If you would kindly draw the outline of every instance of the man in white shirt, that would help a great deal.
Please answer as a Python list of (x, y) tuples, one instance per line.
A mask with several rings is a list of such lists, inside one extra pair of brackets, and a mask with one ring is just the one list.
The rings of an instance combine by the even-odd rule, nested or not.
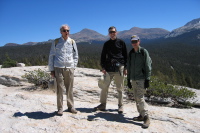
[(76, 67), (78, 63), (78, 52), (76, 44), (74, 40), (69, 37), (69, 35), (70, 27), (67, 25), (62, 25), (60, 28), (61, 37), (56, 39), (52, 43), (52, 44), (49, 56), (49, 64), (48, 62), (49, 70), (51, 73), (52, 77), (55, 77), (57, 82), (57, 106), (58, 110), (57, 114), (61, 116), (63, 115), (63, 94), (64, 86), (66, 90), (67, 100), (68, 111), (72, 113), (77, 113), (77, 111), (74, 107), (73, 92), (74, 72), (74, 70)]

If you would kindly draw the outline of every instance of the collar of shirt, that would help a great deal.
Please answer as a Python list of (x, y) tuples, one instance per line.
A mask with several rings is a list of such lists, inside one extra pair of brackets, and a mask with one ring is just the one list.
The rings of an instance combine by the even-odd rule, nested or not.
[[(135, 53), (141, 53), (141, 47), (139, 45), (138, 51), (136, 51), (134, 50)], [(134, 49), (134, 48), (133, 47), (133, 49)]]
[(70, 43), (71, 38), (69, 37), (68, 36), (67, 40), (63, 40), (65, 39), (62, 37), (61, 38), (62, 42), (66, 42)]
[(113, 40), (110, 38), (111, 41), (116, 41), (117, 39), (117, 37)]

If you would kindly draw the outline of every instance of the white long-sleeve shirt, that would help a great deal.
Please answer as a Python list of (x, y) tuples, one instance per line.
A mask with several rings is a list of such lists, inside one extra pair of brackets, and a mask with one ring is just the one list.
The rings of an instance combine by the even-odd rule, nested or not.
[(76, 67), (78, 63), (78, 53), (77, 46), (74, 40), (72, 40), (69, 36), (67, 40), (65, 40), (61, 37), (60, 37), (57, 44), (55, 46), (55, 41), (52, 42), (51, 50), (50, 50), (48, 66), (49, 67), (49, 71), (54, 71), (54, 67), (63, 68), (76, 68)]

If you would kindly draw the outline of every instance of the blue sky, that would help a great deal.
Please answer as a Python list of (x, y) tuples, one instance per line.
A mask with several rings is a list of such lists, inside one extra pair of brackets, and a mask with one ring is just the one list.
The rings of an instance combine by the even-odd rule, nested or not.
[(118, 31), (127, 30), (133, 27), (148, 28), (162, 28), (171, 31), (184, 25), (188, 22), (192, 20), (200, 17), (200, 0), (0, 0), (0, 47), (8, 43), (15, 43), (22, 44), (28, 42), (36, 42), (45, 41), (56, 38), (60, 36), (59, 29), (62, 24), (68, 24), (71, 28), (70, 33), (73, 34), (78, 32), (85, 28), (91, 29), (96, 31), (106, 36), (108, 27), (112, 26), (116, 27)]

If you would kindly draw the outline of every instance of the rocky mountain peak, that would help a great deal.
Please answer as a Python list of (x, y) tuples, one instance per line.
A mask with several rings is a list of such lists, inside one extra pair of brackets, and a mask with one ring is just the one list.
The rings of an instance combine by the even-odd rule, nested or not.
[(94, 36), (98, 35), (103, 36), (103, 35), (95, 31), (90, 29), (85, 28), (83, 29), (79, 32), (72, 35), (81, 35)]
[(38, 42), (28, 42), (23, 44), (21, 45), (34, 45)]
[(82, 29), (79, 33), (95, 33), (93, 32), (97, 33), (99, 33), (95, 31), (87, 28)]
[(72, 39), (73, 37), (76, 41), (77, 42), (90, 42), (94, 40), (104, 40), (105, 38), (105, 36), (95, 31), (90, 29), (84, 28), (84, 29), (77, 33), (73, 34), (70, 35)]
[[(164, 37), (166, 38), (175, 37), (181, 35), (185, 33), (188, 33), (196, 30), (200, 30), (200, 18), (196, 19), (195, 19), (187, 23), (183, 26), (174, 30), (171, 32), (166, 36)], [(198, 34), (197, 36), (199, 36)]]
[(196, 18), (198, 19), (195, 19), (185, 24), (184, 26), (190, 26), (198, 24), (200, 24), (200, 18)]
[(142, 29), (138, 27), (134, 27), (129, 30), (131, 31), (136, 31), (134, 32), (138, 31), (141, 31)]

